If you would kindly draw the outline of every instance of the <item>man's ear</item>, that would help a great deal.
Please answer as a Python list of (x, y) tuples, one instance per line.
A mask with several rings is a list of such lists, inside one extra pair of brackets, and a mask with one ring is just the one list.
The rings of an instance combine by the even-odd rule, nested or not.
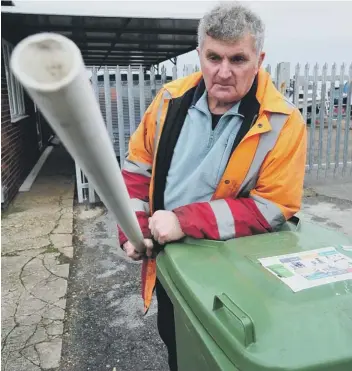
[(198, 46), (196, 49), (199, 57), (200, 57), (200, 49)]
[(265, 58), (265, 54), (266, 56), (265, 52), (261, 52), (259, 57), (258, 64), (258, 70), (260, 69)]

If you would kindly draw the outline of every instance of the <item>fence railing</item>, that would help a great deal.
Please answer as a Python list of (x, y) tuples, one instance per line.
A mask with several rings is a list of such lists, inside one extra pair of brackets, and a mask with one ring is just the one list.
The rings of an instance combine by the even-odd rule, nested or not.
[[(308, 153), (306, 166), (307, 176), (326, 177), (331, 176), (352, 176), (352, 109), (351, 104), (352, 82), (352, 62), (350, 66), (343, 65), (338, 69), (335, 63), (329, 69), (327, 64), (320, 66), (296, 65), (292, 71), (289, 63), (284, 62), (278, 64), (273, 72), (270, 64), (265, 68), (271, 75), (276, 88), (298, 107), (307, 123), (308, 139)], [(160, 75), (153, 68), (147, 75), (141, 66), (138, 70), (129, 67), (119, 66), (112, 70), (105, 66), (103, 70), (98, 72), (94, 66), (91, 71), (92, 75), (91, 82), (101, 109), (116, 155), (122, 167), (128, 145), (128, 140), (137, 127), (145, 111), (163, 84), (178, 78), (176, 65), (173, 68), (171, 74), (167, 75), (165, 66), (161, 68)], [(86, 201), (93, 203), (97, 200), (96, 194), (89, 181), (76, 163), (77, 190), (79, 203)], [(197, 66), (185, 65), (183, 69), (183, 76), (188, 75), (199, 69)]]
[(304, 67), (296, 64), (293, 76), (290, 80), (290, 67), (288, 63), (283, 63), (278, 66), (276, 75), (278, 83), (276, 85), (278, 89), (290, 99), (298, 107), (307, 123), (308, 135), (307, 175), (314, 174), (318, 177), (331, 175), (338, 176), (352, 175), (352, 137), (350, 133), (352, 128), (351, 111), (352, 63), (348, 68), (343, 63), (338, 70), (335, 63), (329, 69), (327, 64), (320, 66), (316, 64), (311, 68), (307, 63)]

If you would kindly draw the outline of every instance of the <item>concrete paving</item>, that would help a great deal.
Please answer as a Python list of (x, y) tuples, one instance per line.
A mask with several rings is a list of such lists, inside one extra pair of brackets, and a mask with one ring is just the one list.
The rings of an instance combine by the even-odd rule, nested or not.
[(73, 225), (74, 174), (73, 161), (61, 147), (56, 147), (53, 151), (29, 192), (20, 193), (2, 218), (2, 371), (13, 371), (57, 370), (60, 362), (66, 301), (67, 281), (69, 273), (69, 263), (73, 255), (72, 239)]
[(301, 212), (297, 214), (305, 220), (310, 220), (323, 226), (329, 228), (339, 231), (352, 237), (352, 182), (349, 183), (343, 182), (343, 184), (332, 184), (318, 185), (306, 190), (303, 204)]
[(315, 186), (314, 189), (319, 195), (323, 195), (327, 197), (344, 200), (352, 202), (352, 182), (348, 182), (348, 183), (341, 184), (337, 184), (323, 185)]

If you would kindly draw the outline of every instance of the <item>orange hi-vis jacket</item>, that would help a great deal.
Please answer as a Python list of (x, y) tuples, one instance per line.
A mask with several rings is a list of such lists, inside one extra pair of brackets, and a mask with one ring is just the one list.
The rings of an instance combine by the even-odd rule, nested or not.
[[(251, 90), (241, 101), (244, 117), (239, 134), (236, 138), (227, 166), (210, 202), (197, 202), (174, 209), (184, 233), (190, 237), (222, 240), (275, 231), (279, 228), (300, 209), (305, 171), (307, 136), (305, 123), (299, 111), (277, 91), (268, 73), (261, 69), (258, 74)], [(169, 83), (162, 88), (145, 113), (139, 126), (131, 138), (129, 146), (129, 153), (124, 163), (122, 173), (145, 239), (151, 237), (148, 225), (148, 217), (156, 211), (164, 208), (164, 194), (167, 176), (175, 146), (188, 110), (200, 90), (205, 88), (201, 71)], [(144, 259), (142, 271), (142, 294), (146, 311), (149, 307), (156, 278), (156, 259)], [(119, 228), (120, 245), (124, 244), (128, 239)]]

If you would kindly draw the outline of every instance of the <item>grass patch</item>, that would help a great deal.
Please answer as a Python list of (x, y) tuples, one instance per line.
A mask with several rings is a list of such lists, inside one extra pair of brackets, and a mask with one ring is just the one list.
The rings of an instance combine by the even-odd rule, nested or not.
[(54, 245), (50, 244), (43, 253), (58, 253), (60, 252)]
[(18, 256), (20, 255), (16, 252), (9, 252), (7, 253), (1, 254), (2, 257), (13, 257)]

